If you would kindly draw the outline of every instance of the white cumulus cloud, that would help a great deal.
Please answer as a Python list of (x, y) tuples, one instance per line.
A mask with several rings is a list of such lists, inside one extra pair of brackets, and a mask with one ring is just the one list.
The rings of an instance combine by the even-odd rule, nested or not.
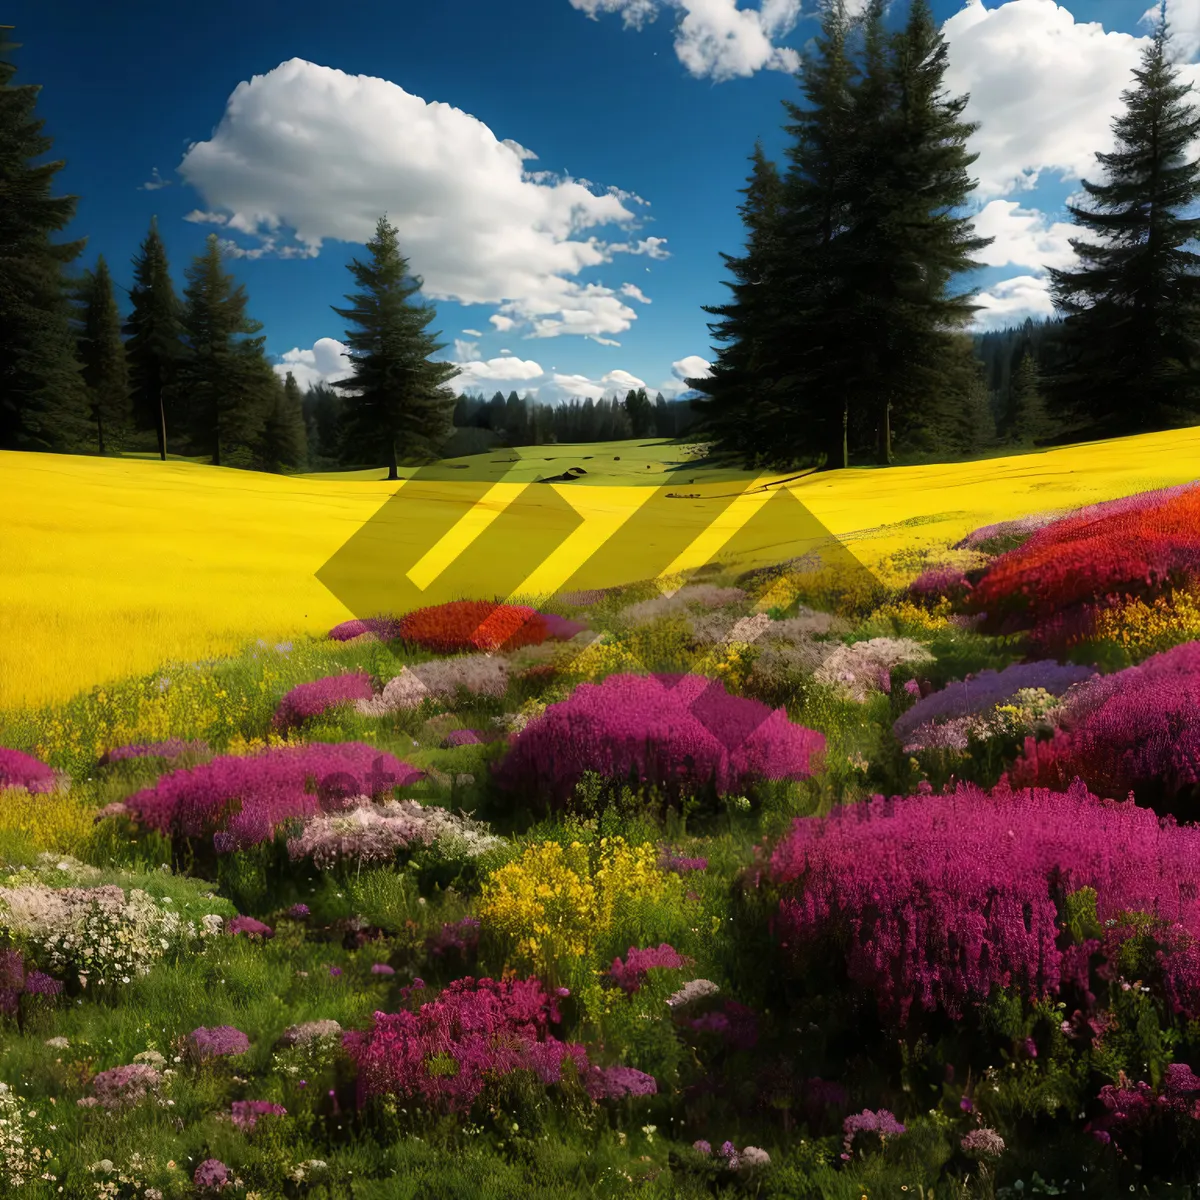
[(971, 327), (973, 332), (985, 332), (1018, 324), (1028, 316), (1037, 320), (1054, 316), (1055, 312), (1048, 288), (1048, 279), (1044, 276), (1021, 275), (1001, 281), (980, 292), (972, 302), (981, 306)]
[(794, 49), (777, 45), (775, 40), (791, 32), (800, 16), (801, 0), (762, 0), (758, 8), (738, 8), (738, 0), (664, 0), (660, 6), (657, 0), (570, 0), (571, 5), (594, 20), (604, 13), (620, 13), (626, 28), (639, 29), (656, 18), (661, 6), (675, 9), (679, 17), (675, 30), (674, 47), (677, 59), (694, 76), (719, 82), (752, 75), (759, 70), (796, 71), (800, 57)]
[[(570, 176), (525, 171), (523, 164), (534, 153), (511, 139), (500, 140), (483, 121), (446, 103), (427, 101), (384, 79), (354, 75), (294, 58), (234, 89), (211, 139), (190, 145), (178, 170), (202, 196), (207, 208), (189, 214), (188, 220), (218, 224), (256, 240), (258, 245), (229, 252), (241, 256), (316, 256), (325, 240), (365, 243), (383, 213), (398, 228), (401, 247), (428, 298), (497, 307), (489, 321), (499, 331), (527, 325), (535, 337), (619, 334), (629, 329), (637, 314), (621, 299), (619, 278), (612, 287), (574, 279), (582, 269), (612, 263), (616, 253), (667, 257), (662, 238), (628, 239), (638, 221), (624, 199), (643, 201), (614, 187), (598, 195)], [(609, 244), (595, 231), (613, 225), (625, 232), (625, 240)]]
[(302, 390), (321, 382), (328, 383), (349, 377), (354, 372), (346, 344), (327, 336), (316, 341), (311, 349), (294, 348), (281, 355), (282, 361), (273, 368), (281, 377), (291, 372)]

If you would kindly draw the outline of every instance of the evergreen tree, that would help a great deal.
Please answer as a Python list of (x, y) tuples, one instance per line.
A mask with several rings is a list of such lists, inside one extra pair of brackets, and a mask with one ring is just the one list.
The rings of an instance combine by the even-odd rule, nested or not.
[(352, 307), (333, 310), (358, 328), (346, 332), (355, 374), (335, 384), (347, 393), (345, 427), (349, 445), (362, 453), (386, 460), (390, 480), (398, 479), (398, 454), (424, 460), (435, 458), (452, 431), (453, 395), (444, 385), (460, 372), (453, 364), (428, 361), (431, 355), (445, 347), (424, 329), (436, 314), (431, 306), (409, 304), (409, 298), (421, 289), (422, 281), (408, 275), (408, 263), (398, 249), (397, 230), (382, 216), (374, 237), (367, 245), (372, 261), (351, 260), (350, 270), (362, 292), (346, 296)]
[(341, 465), (342, 457), (340, 431), (344, 399), (327, 384), (322, 381), (308, 387), (303, 401), (309, 456), (312, 461), (324, 467)]
[(705, 392), (695, 406), (700, 427), (718, 452), (733, 453), (748, 462), (755, 460), (770, 437), (768, 426), (772, 415), (763, 401), (766, 381), (772, 378), (767, 353), (773, 283), (770, 275), (778, 258), (777, 243), (782, 187), (777, 167), (765, 155), (758, 141), (751, 156), (752, 169), (742, 193), (747, 200), (738, 208), (748, 233), (744, 255), (737, 257), (721, 252), (721, 256), (734, 281), (722, 281), (733, 294), (724, 305), (703, 306), (703, 310), (722, 319), (708, 326), (713, 338), (719, 343), (709, 376), (702, 380), (686, 380), (688, 386)]
[(73, 219), (78, 197), (50, 195), (54, 177), (65, 164), (61, 161), (32, 165), (52, 148), (53, 140), (42, 133), (44, 121), (35, 116), (39, 85), (13, 85), (15, 67), (8, 59), (18, 46), (0, 29), (0, 449), (67, 451), (83, 447), (89, 441), (88, 396), (75, 353), (70, 300), (62, 268), (78, 258), (86, 239), (60, 244), (50, 240)]
[(1054, 424), (1048, 415), (1042, 395), (1037, 363), (1031, 350), (1027, 348), (1022, 356), (1013, 381), (1013, 411), (1012, 434), (1016, 441), (1034, 441), (1047, 437), (1054, 432)]
[(121, 317), (114, 297), (111, 277), (104, 258), (100, 256), (94, 271), (86, 271), (75, 292), (80, 305), (77, 320), (77, 357), (81, 364), (99, 454), (122, 449), (130, 424), (131, 412), (129, 377), (125, 347), (121, 335)]
[(242, 465), (261, 433), (272, 399), (270, 382), (266, 375), (271, 369), (263, 354), (263, 337), (254, 337), (263, 326), (246, 315), (246, 289), (223, 270), (217, 235), (209, 234), (206, 251), (196, 257), (186, 271), (187, 283), (182, 321), (187, 353), (180, 364), (179, 384), (187, 392), (192, 437), (200, 452), (211, 456), (213, 465), (222, 466), (222, 457), (238, 452), (226, 465)]
[(856, 162), (849, 239), (863, 318), (860, 328), (868, 388), (875, 392), (878, 461), (891, 462), (893, 432), (930, 441), (946, 435), (957, 409), (974, 388), (973, 367), (953, 351), (954, 333), (968, 323), (979, 307), (969, 302), (974, 293), (946, 295), (949, 279), (981, 265), (969, 257), (992, 241), (973, 236), (970, 218), (949, 215), (963, 207), (974, 184), (966, 170), (978, 156), (966, 152), (965, 142), (978, 126), (960, 120), (969, 96), (946, 99), (941, 88), (947, 65), (947, 48), (926, 0), (913, 0), (905, 29), (888, 39), (883, 31), (883, 0), (871, 0), (866, 15), (867, 55), (863, 79), (855, 89)]
[(1118, 143), (1115, 153), (1095, 155), (1109, 177), (1106, 184), (1081, 184), (1098, 207), (1091, 211), (1068, 205), (1072, 218), (1103, 241), (1070, 240), (1082, 263), (1077, 270), (1049, 269), (1055, 306), (1067, 314), (1063, 329), (1066, 364), (1047, 383), (1054, 409), (1065, 417), (1084, 420), (1091, 431), (1118, 434), (1172, 427), (1193, 418), (1200, 404), (1200, 342), (1197, 327), (1200, 304), (1200, 255), (1184, 248), (1200, 234), (1200, 218), (1182, 218), (1179, 213), (1200, 198), (1200, 161), (1188, 162), (1186, 153), (1200, 132), (1200, 113), (1184, 100), (1193, 88), (1178, 83), (1178, 71), (1169, 61), (1170, 38), (1164, 2), (1159, 24), (1134, 76), (1137, 86), (1121, 94), (1127, 108), (1112, 124)]
[[(815, 40), (815, 53), (804, 59), (798, 77), (808, 108), (785, 100), (789, 136), (776, 276), (778, 291), (772, 309), (775, 372), (772, 389), (777, 414), (761, 443), (773, 446), (771, 457), (778, 462), (814, 461), (831, 467), (848, 465), (850, 422), (864, 402), (854, 398), (864, 368), (855, 328), (863, 318), (847, 234), (853, 217), (853, 203), (862, 187), (855, 151), (856, 125), (880, 119), (867, 100), (883, 111), (887, 92), (861, 91), (856, 110), (853, 86), (859, 74), (849, 53), (850, 24), (843, 0), (823, 0), (821, 33)], [(868, 28), (867, 61), (881, 52), (881, 29)], [(881, 70), (870, 81), (873, 88), (887, 83)]]
[(156, 218), (152, 218), (149, 232), (133, 262), (134, 284), (129, 293), (132, 309), (124, 328), (130, 375), (134, 426), (139, 430), (156, 432), (161, 460), (165, 460), (168, 423), (173, 431), (177, 424), (187, 428), (187, 414), (172, 387), (175, 373), (184, 354), (180, 306), (171, 277), (165, 247), (158, 232)]
[(293, 374), (289, 371), (283, 381), (274, 370), (270, 402), (259, 446), (259, 459), (266, 470), (273, 471), (304, 468), (308, 461), (307, 435), (301, 392)]

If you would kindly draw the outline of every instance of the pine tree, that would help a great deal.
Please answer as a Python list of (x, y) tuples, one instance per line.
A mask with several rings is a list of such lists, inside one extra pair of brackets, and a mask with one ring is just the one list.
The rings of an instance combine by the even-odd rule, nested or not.
[(387, 462), (390, 481), (398, 478), (398, 456), (426, 461), (436, 458), (452, 430), (453, 393), (443, 385), (460, 373), (453, 364), (429, 361), (429, 356), (445, 347), (424, 329), (435, 315), (433, 306), (410, 304), (408, 299), (422, 288), (422, 281), (408, 275), (408, 263), (398, 249), (397, 230), (382, 216), (373, 239), (366, 244), (372, 261), (352, 260), (349, 269), (363, 292), (346, 296), (353, 306), (333, 311), (357, 327), (346, 332), (355, 374), (333, 385), (347, 392), (345, 427), (349, 445), (358, 453)]
[(879, 462), (891, 462), (893, 433), (933, 440), (948, 433), (954, 414), (974, 388), (973, 371), (953, 349), (955, 335), (980, 307), (969, 302), (974, 292), (946, 295), (950, 278), (980, 266), (969, 257), (992, 241), (973, 236), (971, 218), (949, 215), (964, 205), (974, 185), (966, 170), (979, 156), (967, 153), (964, 142), (978, 127), (960, 119), (969, 97), (945, 98), (941, 86), (947, 66), (947, 48), (926, 0), (913, 0), (905, 29), (889, 38), (883, 34), (883, 0), (871, 0), (866, 16), (867, 49), (865, 75), (855, 90), (856, 169), (849, 238), (861, 302), (862, 360), (875, 375), (877, 448)]
[(1022, 355), (1013, 381), (1012, 436), (1015, 441), (1034, 441), (1049, 436), (1054, 430), (1054, 424), (1048, 415), (1042, 395), (1038, 367), (1031, 349), (1027, 348)]
[(134, 427), (143, 431), (155, 430), (161, 459), (165, 461), (168, 430), (182, 424), (186, 433), (187, 415), (180, 398), (172, 389), (175, 373), (184, 354), (180, 306), (171, 277), (165, 247), (158, 232), (156, 218), (152, 218), (149, 232), (133, 262), (134, 284), (129, 293), (132, 309), (124, 328), (131, 385)]
[(303, 400), (309, 457), (313, 464), (325, 467), (341, 465), (342, 457), (340, 430), (345, 400), (323, 380), (308, 388)]
[(747, 200), (738, 208), (748, 232), (745, 253), (740, 257), (720, 253), (734, 281), (721, 281), (732, 291), (732, 298), (723, 305), (703, 306), (703, 310), (722, 319), (709, 325), (710, 334), (722, 345), (717, 349), (710, 376), (685, 382), (705, 394), (695, 405), (700, 431), (712, 440), (718, 453), (734, 453), (748, 463), (758, 457), (770, 437), (768, 426), (770, 415), (762, 398), (771, 373), (765, 352), (771, 324), (768, 305), (773, 293), (769, 275), (777, 259), (777, 237), (782, 188), (777, 166), (766, 158), (759, 141), (751, 154), (752, 169), (742, 193)]
[(263, 326), (246, 315), (247, 298), (244, 287), (223, 270), (217, 235), (209, 234), (205, 253), (196, 257), (185, 273), (188, 279), (182, 321), (187, 351), (179, 372), (180, 386), (187, 392), (193, 438), (202, 453), (210, 455), (214, 466), (222, 466), (222, 457), (240, 452), (225, 465), (241, 465), (261, 433), (271, 399), (266, 373), (271, 369), (263, 354), (263, 337), (254, 337)]
[(88, 396), (75, 353), (70, 300), (62, 268), (80, 256), (86, 239), (56, 244), (50, 239), (73, 219), (78, 197), (50, 195), (54, 177), (65, 164), (61, 161), (31, 165), (51, 149), (54, 141), (42, 133), (44, 121), (35, 116), (39, 85), (13, 85), (15, 68), (8, 58), (18, 46), (0, 29), (0, 449), (67, 451), (83, 447), (89, 441)]
[(129, 377), (125, 346), (121, 336), (121, 320), (113, 292), (112, 280), (103, 256), (99, 256), (95, 271), (86, 271), (76, 287), (76, 295), (80, 306), (77, 317), (77, 357), (82, 365), (92, 422), (95, 428), (98, 453), (122, 449), (130, 426), (131, 412)]
[(308, 457), (307, 436), (301, 392), (292, 372), (288, 372), (283, 380), (273, 371), (273, 383), (267, 415), (259, 445), (259, 459), (265, 470), (278, 472), (287, 469), (297, 469), (306, 466)]
[(804, 59), (797, 78), (809, 107), (783, 102), (790, 119), (784, 128), (791, 138), (777, 245), (776, 285), (770, 308), (774, 403), (763, 401), (774, 410), (764, 440), (776, 462), (813, 461), (832, 467), (848, 465), (848, 440), (852, 411), (862, 406), (855, 398), (856, 380), (863, 366), (855, 332), (861, 314), (847, 238), (856, 186), (855, 121), (866, 119), (854, 111), (852, 86), (858, 74), (849, 52), (850, 23), (843, 0), (822, 0), (820, 35), (814, 40), (815, 53)]
[(1063, 329), (1066, 364), (1046, 381), (1053, 408), (1065, 417), (1084, 420), (1092, 433), (1124, 434), (1171, 427), (1192, 419), (1200, 406), (1200, 341), (1197, 336), (1200, 311), (1200, 255), (1183, 247), (1200, 234), (1200, 218), (1182, 218), (1179, 213), (1200, 198), (1200, 161), (1188, 162), (1186, 153), (1200, 132), (1200, 113), (1184, 99), (1193, 89), (1178, 83), (1178, 71), (1169, 61), (1170, 38), (1164, 2), (1158, 27), (1134, 75), (1137, 86), (1121, 94), (1127, 108), (1112, 124), (1118, 143), (1115, 153), (1095, 155), (1108, 177), (1107, 184), (1081, 184), (1097, 206), (1091, 211), (1068, 205), (1072, 218), (1103, 241), (1070, 240), (1082, 263), (1078, 270), (1049, 269), (1055, 306), (1067, 314)]

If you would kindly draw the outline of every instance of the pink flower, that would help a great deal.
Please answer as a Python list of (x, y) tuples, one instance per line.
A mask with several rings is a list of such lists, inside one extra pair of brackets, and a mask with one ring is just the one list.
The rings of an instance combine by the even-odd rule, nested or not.
[(43, 793), (55, 790), (56, 778), (52, 768), (34, 757), (18, 750), (0, 747), (0, 788), (22, 789), (32, 793)]
[(664, 943), (656, 948), (638, 949), (630, 946), (625, 963), (619, 957), (613, 960), (609, 975), (624, 991), (631, 993), (638, 991), (644, 982), (648, 971), (652, 969), (679, 969), (691, 964), (692, 960), (681, 955), (668, 944)]
[(331, 676), (299, 685), (291, 689), (280, 701), (273, 722), (274, 728), (283, 729), (301, 724), (306, 720), (360, 700), (370, 700), (374, 694), (369, 676), (364, 672)]
[(259, 1119), (265, 1116), (281, 1116), (286, 1115), (287, 1109), (281, 1105), (265, 1101), (255, 1100), (234, 1101), (231, 1107), (232, 1120), (235, 1126), (245, 1131), (250, 1131), (255, 1128)]

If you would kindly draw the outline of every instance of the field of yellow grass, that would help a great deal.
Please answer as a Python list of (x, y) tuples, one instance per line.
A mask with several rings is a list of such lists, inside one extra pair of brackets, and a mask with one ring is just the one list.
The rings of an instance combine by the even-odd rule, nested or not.
[[(58, 700), (106, 681), (151, 670), (163, 662), (209, 658), (235, 649), (249, 640), (321, 632), (352, 615), (314, 574), (400, 488), (369, 472), (354, 476), (284, 477), (185, 463), (0, 452), (0, 710)], [(1185, 482), (1200, 476), (1200, 427), (973, 463), (824, 473), (787, 485), (810, 512), (868, 565), (901, 548), (948, 544), (982, 524)], [(567, 499), (597, 536), (580, 531), (557, 564), (536, 581), (548, 591), (571, 574), (571, 563), (638, 506), (650, 484), (749, 485), (752, 479), (681, 468), (679, 446), (623, 444), (523, 449), (504, 498), (509, 519), (536, 531), (554, 492)], [(403, 512), (403, 538), (419, 551), (434, 543), (449, 514), (468, 511), (468, 484), (453, 480), (426, 492)], [(558, 487), (523, 487), (540, 473), (555, 473), (576, 461), (587, 462), (588, 479)], [(677, 570), (700, 564), (717, 543), (693, 546), (695, 562), (676, 561)], [(639, 577), (632, 575), (588, 581), (591, 585), (627, 583)]]

